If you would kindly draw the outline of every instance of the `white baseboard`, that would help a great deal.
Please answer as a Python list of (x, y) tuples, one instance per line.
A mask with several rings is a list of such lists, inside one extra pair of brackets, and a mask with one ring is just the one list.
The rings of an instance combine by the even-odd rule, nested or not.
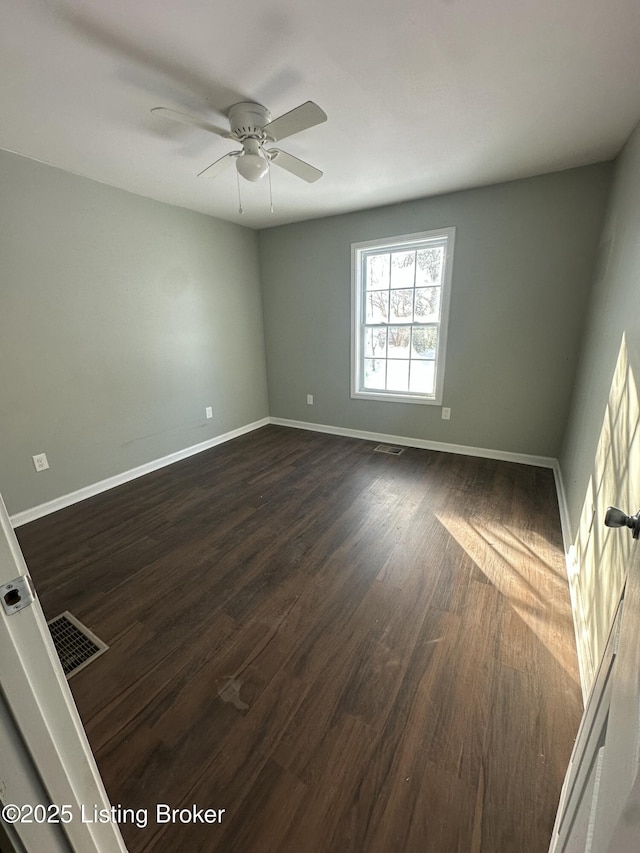
[(553, 469), (557, 467), (557, 460), (551, 457), (539, 456), (434, 441), (380, 433), (291, 420), (279, 418), (269, 417), (270, 424), (318, 432), (418, 448), (518, 463)]
[(558, 460), (555, 460), (553, 468), (561, 525), (565, 554), (567, 555), (572, 544), (571, 527), (569, 520), (568, 506), (561, 469)]
[(260, 420), (243, 426), (194, 445), (87, 486), (39, 505), (12, 515), (10, 519), (13, 527), (15, 528), (66, 507), (145, 475), (160, 468), (167, 466), (269, 424), (269, 418), (264, 418)]
[(433, 450), (533, 465), (553, 469), (558, 483), (559, 471), (557, 461), (553, 458), (459, 445), (368, 431), (358, 430), (279, 418), (267, 417), (210, 439), (87, 486), (10, 516), (13, 527), (18, 527), (171, 464), (269, 424), (382, 442)]

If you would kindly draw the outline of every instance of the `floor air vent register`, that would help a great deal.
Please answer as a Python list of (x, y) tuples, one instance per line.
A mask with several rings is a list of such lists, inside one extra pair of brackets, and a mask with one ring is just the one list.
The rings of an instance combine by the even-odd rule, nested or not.
[(391, 445), (378, 444), (374, 449), (374, 452), (378, 452), (397, 456), (401, 455), (404, 451), (405, 448)]
[(47, 623), (60, 661), (67, 679), (82, 669), (108, 649), (107, 645), (98, 638), (85, 626), (69, 612), (67, 610)]

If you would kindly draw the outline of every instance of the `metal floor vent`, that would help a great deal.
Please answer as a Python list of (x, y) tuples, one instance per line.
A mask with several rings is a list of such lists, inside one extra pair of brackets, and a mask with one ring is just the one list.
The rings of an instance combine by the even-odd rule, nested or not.
[(386, 453), (386, 454), (399, 456), (404, 452), (404, 448), (396, 446), (390, 445), (379, 444), (374, 448), (374, 452)]
[(85, 626), (69, 612), (65, 612), (47, 622), (54, 644), (67, 679), (79, 671), (108, 649), (107, 645), (99, 639)]

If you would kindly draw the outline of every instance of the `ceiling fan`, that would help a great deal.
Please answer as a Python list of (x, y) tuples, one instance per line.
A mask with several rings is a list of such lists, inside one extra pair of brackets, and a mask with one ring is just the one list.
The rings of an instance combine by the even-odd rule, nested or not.
[(246, 180), (253, 182), (260, 180), (269, 170), (270, 163), (274, 163), (305, 181), (311, 183), (323, 176), (322, 171), (284, 151), (266, 146), (326, 121), (327, 117), (323, 110), (312, 101), (308, 101), (273, 120), (268, 109), (258, 103), (244, 102), (233, 105), (228, 112), (230, 129), (226, 130), (203, 120), (166, 107), (154, 107), (151, 112), (179, 122), (195, 126), (241, 144), (242, 149), (229, 152), (201, 171), (198, 176), (214, 177), (221, 172), (235, 159), (237, 171)]

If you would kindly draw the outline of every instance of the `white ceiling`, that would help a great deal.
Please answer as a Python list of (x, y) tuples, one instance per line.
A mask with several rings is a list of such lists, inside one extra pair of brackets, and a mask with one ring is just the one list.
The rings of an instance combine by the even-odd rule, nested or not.
[[(614, 158), (640, 117), (640, 3), (636, 0), (292, 0), (222, 2), (178, 0), (3, 0), (0, 21), (0, 147), (132, 192), (257, 228), (406, 200)], [(242, 183), (244, 214), (239, 216), (234, 168), (211, 180), (196, 174), (235, 145), (226, 139), (149, 114), (153, 106), (164, 105), (224, 125), (227, 108), (241, 100), (256, 100), (269, 108), (274, 118), (310, 98), (328, 113), (328, 122), (283, 141), (280, 147), (324, 170), (324, 178), (311, 185), (273, 167), (274, 214), (269, 213), (268, 182)]]

